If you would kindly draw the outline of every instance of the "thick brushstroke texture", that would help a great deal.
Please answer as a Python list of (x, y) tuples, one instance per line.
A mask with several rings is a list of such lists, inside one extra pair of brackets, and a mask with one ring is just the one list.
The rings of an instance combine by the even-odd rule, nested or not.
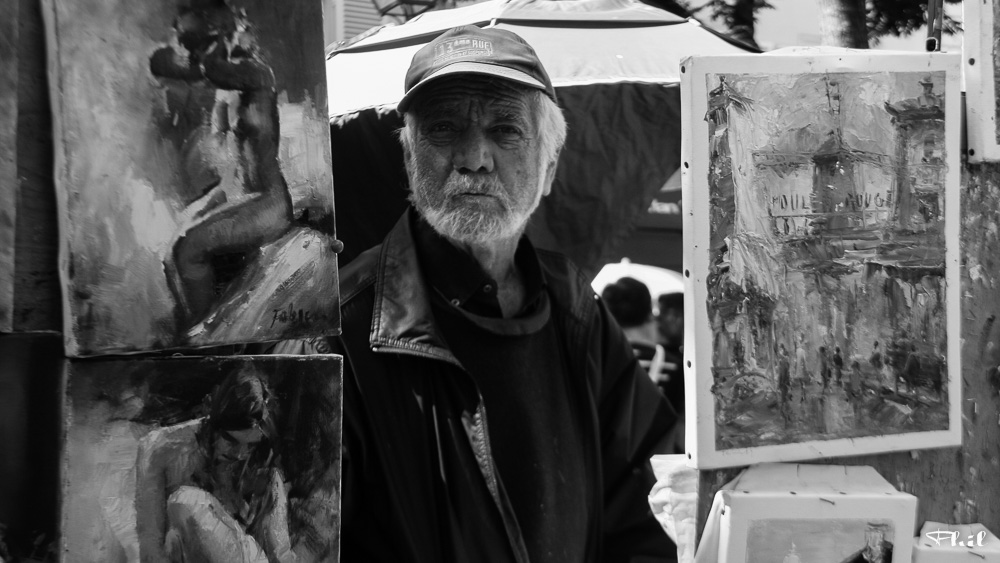
[[(713, 367), (716, 402), (716, 448), (723, 449), (948, 429), (944, 271), (944, 156), (943, 73), (938, 71), (925, 86), (926, 73), (889, 73), (737, 75), (709, 75), (710, 198), (711, 235), (708, 314), (713, 333)], [(880, 342), (880, 359), (873, 359), (874, 341)]]
[(986, 91), (994, 93), (994, 131), (996, 143), (1000, 144), (1000, 96), (997, 96), (996, 80), (1000, 77), (1000, 3), (994, 1), (989, 3), (990, 9), (992, 9), (992, 16), (993, 28), (990, 37), (990, 63), (993, 68), (994, 85), (990, 88), (986, 88)]
[(17, 190), (18, 185), (17, 166), (18, 24), (18, 12), (19, 0), (0, 0), (0, 13), (4, 14), (0, 21), (0, 332), (11, 332), (13, 326), (14, 266)]
[[(263, 340), (257, 319), (219, 316), (221, 310), (233, 311), (234, 280), (243, 279), (246, 270), (266, 270), (279, 278), (292, 273), (255, 263), (287, 234), (304, 226), (318, 239), (333, 241), (333, 195), (322, 54), (322, 32), (319, 4), (310, 4), (279, 11), (258, 2), (233, 2), (234, 13), (245, 7), (251, 47), (228, 47), (233, 65), (220, 67), (221, 50), (206, 54), (185, 50), (172, 27), (185, 0), (142, 6), (93, 1), (47, 4), (51, 17), (50, 45), (60, 97), (53, 113), (61, 133), (55, 144), (63, 162), (57, 171), (65, 245), (63, 274), (70, 317), (70, 354), (84, 355)], [(329, 334), (338, 331), (337, 296), (325, 287), (323, 294), (301, 295), (301, 301), (324, 312), (308, 334)], [(173, 49), (173, 64), (188, 64), (186, 57), (203, 57), (207, 77), (215, 84), (170, 70), (162, 57)], [(300, 259), (335, 268), (335, 256), (329, 245), (299, 246)], [(263, 63), (273, 70), (274, 90), (268, 94), (268, 70), (252, 81), (248, 72)], [(223, 331), (193, 331), (210, 317), (228, 328)], [(283, 198), (290, 197), (290, 212), (284, 211)], [(223, 86), (248, 88), (241, 91), (216, 89)], [(261, 304), (273, 308), (286, 305), (276, 301)], [(268, 331), (268, 339), (288, 336)], [(188, 334), (200, 334), (198, 341), (189, 341)], [(230, 10), (222, 3), (211, 10)]]
[(817, 563), (842, 563), (865, 547), (867, 529), (877, 526), (885, 541), (892, 544), (894, 531), (892, 520), (845, 519), (772, 519), (750, 520), (747, 531), (747, 563), (767, 563), (783, 561), (788, 554), (794, 551), (802, 562)]
[[(286, 486), (287, 524), (293, 548), (309, 547), (313, 556), (302, 560), (335, 561), (338, 545), (341, 403), (340, 358), (332, 356), (303, 358), (241, 356), (222, 358), (171, 358), (69, 362), (68, 371), (66, 443), (63, 460), (62, 549), (73, 561), (165, 561), (167, 499), (179, 490), (195, 490), (221, 500), (240, 526), (252, 531), (248, 512), (231, 509), (242, 501), (227, 496), (228, 473), (212, 474), (213, 463), (225, 463), (218, 436), (257, 423), (267, 436), (254, 450), (267, 456), (248, 461), (272, 478), (280, 476)], [(256, 474), (247, 469), (240, 484), (248, 495), (247, 506), (265, 510), (271, 492), (248, 479)], [(258, 396), (245, 386), (248, 381), (259, 381)], [(267, 404), (250, 402), (254, 396), (265, 398)], [(239, 560), (233, 552), (221, 560)], [(310, 523), (324, 526), (319, 535)]]

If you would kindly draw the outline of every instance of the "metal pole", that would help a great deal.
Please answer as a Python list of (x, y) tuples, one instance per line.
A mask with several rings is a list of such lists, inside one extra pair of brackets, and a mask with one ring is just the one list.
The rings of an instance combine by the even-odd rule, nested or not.
[(941, 41), (943, 25), (943, 0), (928, 0), (927, 5), (927, 37), (925, 45), (928, 52), (936, 52), (941, 50)]

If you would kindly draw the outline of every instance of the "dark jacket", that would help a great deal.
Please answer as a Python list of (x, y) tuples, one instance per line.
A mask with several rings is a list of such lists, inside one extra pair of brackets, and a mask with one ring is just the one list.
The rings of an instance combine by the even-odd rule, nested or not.
[[(312, 351), (345, 355), (341, 561), (441, 562), (458, 561), (528, 561), (522, 538), (491, 453), (487, 414), (476, 385), (443, 342), (432, 317), (428, 291), (419, 267), (407, 213), (381, 244), (361, 255), (341, 271), (343, 336), (312, 344)], [(638, 365), (626, 339), (586, 280), (564, 256), (538, 251), (552, 307), (552, 315), (570, 351), (575, 415), (582, 438), (592, 445), (585, 454), (588, 489), (582, 492), (591, 515), (586, 560), (628, 562), (633, 554), (658, 556), (661, 561), (675, 558), (674, 547), (650, 513), (646, 498), (654, 482), (648, 457), (669, 451), (667, 442), (676, 415)]]

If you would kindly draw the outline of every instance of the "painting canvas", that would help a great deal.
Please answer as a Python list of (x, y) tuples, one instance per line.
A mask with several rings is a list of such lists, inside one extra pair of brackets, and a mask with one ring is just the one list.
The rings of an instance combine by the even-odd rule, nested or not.
[(18, 16), (19, 0), (0, 0), (0, 13), (5, 14), (0, 20), (0, 332), (11, 332), (12, 326), (14, 282), (14, 249), (16, 220), (17, 182), (16, 134), (17, 130), (18, 46)]
[(337, 561), (339, 546), (341, 403), (341, 358), (337, 356), (251, 356), (68, 360), (65, 407), (66, 435), (63, 458), (62, 561), (286, 561), (291, 553), (300, 561)]
[(958, 202), (959, 59), (957, 55), (860, 53), (819, 49), (754, 56), (693, 58), (686, 60), (682, 92), (685, 97), (684, 198), (690, 213), (685, 217), (686, 321), (694, 330), (687, 330), (688, 450), (700, 468), (960, 445)]
[(56, 180), (61, 218), (60, 274), (62, 278), (68, 355), (75, 356), (261, 341), (335, 333), (339, 326), (331, 164), (326, 105), (321, 2), (276, 3), (263, 0), (175, 0), (153, 3), (116, 1), (45, 2), (56, 153)]
[(869, 563), (873, 561), (892, 562), (895, 530), (892, 521), (874, 518), (808, 519), (778, 519), (755, 519), (748, 524), (745, 563), (764, 563), (802, 561), (813, 563)]
[(997, 99), (997, 80), (1000, 76), (1000, 28), (1000, 4), (994, 0), (963, 1), (963, 46), (967, 116), (968, 158), (970, 162), (995, 161), (1000, 160), (1000, 106)]

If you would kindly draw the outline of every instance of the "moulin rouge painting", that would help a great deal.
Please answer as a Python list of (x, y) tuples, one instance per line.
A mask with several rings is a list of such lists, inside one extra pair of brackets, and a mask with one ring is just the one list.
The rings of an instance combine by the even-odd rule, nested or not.
[(115, 1), (53, 2), (45, 2), (56, 147), (56, 178), (62, 226), (61, 271), (64, 287), (67, 348), (69, 356), (271, 340), (336, 332), (339, 323), (333, 214), (333, 192), (326, 105), (321, 2), (276, 3), (257, 0), (177, 0), (150, 4)]
[(691, 219), (685, 229), (686, 240), (696, 241), (685, 265), (693, 270), (691, 288), (698, 369), (688, 370), (697, 405), (694, 443), (702, 464), (723, 464), (767, 460), (777, 461), (958, 444), (957, 161), (957, 57), (942, 55), (806, 55), (794, 57), (767, 56), (756, 73), (745, 62), (701, 64), (694, 58), (687, 94), (701, 102), (690, 107), (689, 126), (699, 132), (687, 147), (692, 166), (685, 195), (701, 225)]
[(63, 454), (62, 561), (209, 561), (213, 562), (338, 561), (340, 508), (341, 371), (340, 356), (252, 356), (75, 360), (68, 362), (65, 406), (67, 424)]

